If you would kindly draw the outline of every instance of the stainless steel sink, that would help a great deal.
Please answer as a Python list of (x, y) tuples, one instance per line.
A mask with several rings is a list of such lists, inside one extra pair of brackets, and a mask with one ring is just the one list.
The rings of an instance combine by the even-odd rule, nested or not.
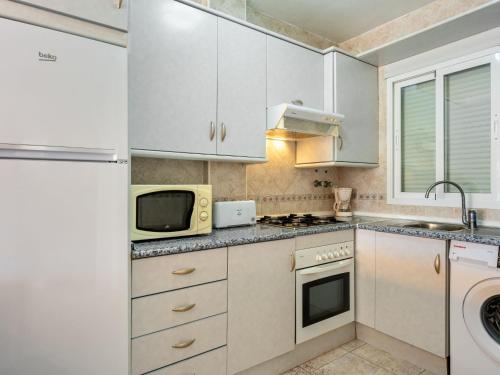
[(462, 225), (454, 224), (439, 223), (423, 222), (419, 222), (415, 223), (412, 223), (404, 225), (403, 226), (403, 227), (408, 228), (412, 228), (432, 230), (445, 231), (460, 231), (466, 229), (466, 227)]

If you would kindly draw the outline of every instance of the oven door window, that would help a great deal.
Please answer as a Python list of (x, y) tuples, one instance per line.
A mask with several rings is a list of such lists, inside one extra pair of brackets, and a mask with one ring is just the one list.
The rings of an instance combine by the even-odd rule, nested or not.
[(302, 325), (305, 327), (348, 311), (350, 308), (350, 283), (349, 272), (331, 276), (315, 280), (302, 285), (303, 291), (303, 320)]
[(140, 230), (154, 232), (171, 232), (182, 231), (190, 229), (192, 213), (194, 208), (195, 194), (190, 191), (174, 190), (149, 193), (136, 197), (136, 227)]

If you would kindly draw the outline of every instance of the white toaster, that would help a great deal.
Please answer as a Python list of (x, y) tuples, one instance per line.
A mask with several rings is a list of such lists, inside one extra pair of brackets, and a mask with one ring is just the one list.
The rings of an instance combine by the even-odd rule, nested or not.
[(215, 202), (213, 205), (213, 228), (222, 228), (256, 224), (256, 206), (255, 201), (251, 200), (247, 201), (235, 201)]

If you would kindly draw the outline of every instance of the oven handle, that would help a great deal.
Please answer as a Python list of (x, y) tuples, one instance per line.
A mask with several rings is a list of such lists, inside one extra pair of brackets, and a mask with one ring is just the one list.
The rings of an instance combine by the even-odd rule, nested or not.
[(352, 264), (354, 259), (349, 259), (336, 262), (322, 266), (318, 266), (297, 271), (301, 274), (299, 275), (309, 275), (321, 273), (326, 272), (337, 269), (344, 268)]

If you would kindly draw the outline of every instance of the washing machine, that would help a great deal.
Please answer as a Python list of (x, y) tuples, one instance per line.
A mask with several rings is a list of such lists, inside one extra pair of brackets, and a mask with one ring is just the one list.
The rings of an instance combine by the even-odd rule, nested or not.
[(500, 262), (499, 247), (465, 242), (451, 241), (449, 254), (450, 264), (450, 375), (500, 375)]

